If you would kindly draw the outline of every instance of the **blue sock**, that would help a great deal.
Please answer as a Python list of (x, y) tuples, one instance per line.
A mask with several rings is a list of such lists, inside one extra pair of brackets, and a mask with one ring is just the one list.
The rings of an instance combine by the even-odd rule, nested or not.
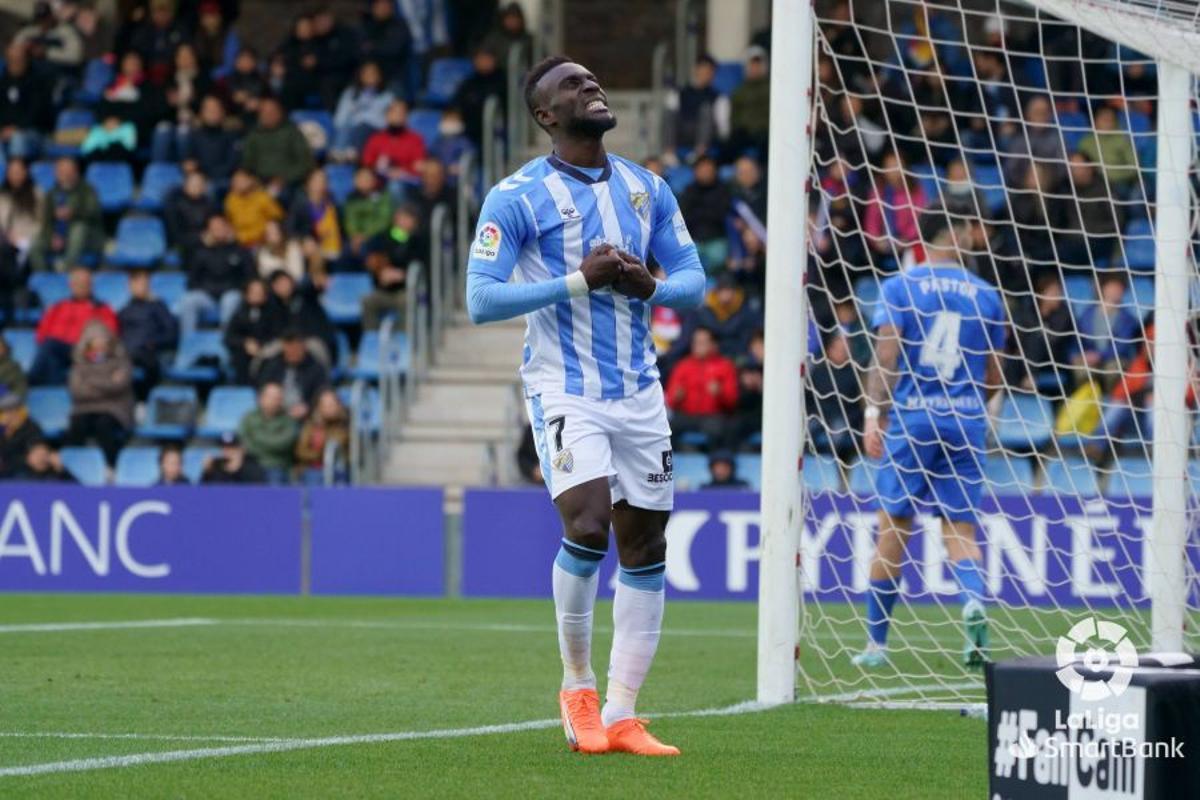
[(887, 634), (892, 610), (899, 595), (900, 578), (897, 577), (871, 581), (868, 595), (867, 608), (867, 619), (868, 633), (871, 641), (881, 646), (886, 645)]
[(564, 538), (554, 562), (566, 572), (577, 577), (586, 578), (590, 577), (598, 571), (600, 564), (606, 553), (571, 542)]
[(986, 604), (986, 590), (979, 563), (970, 559), (963, 559), (950, 565), (953, 573), (961, 589), (961, 599), (964, 604), (971, 599), (976, 599), (982, 604)]

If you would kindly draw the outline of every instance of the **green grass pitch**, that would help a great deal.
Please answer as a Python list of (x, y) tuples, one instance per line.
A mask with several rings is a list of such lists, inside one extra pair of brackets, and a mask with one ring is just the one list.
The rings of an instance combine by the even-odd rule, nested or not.
[[(549, 601), (470, 601), (378, 599), (55, 595), (0, 595), (0, 797), (101, 798), (553, 797), (590, 795), (612, 797), (970, 798), (987, 795), (986, 725), (950, 711), (873, 710), (807, 702), (764, 712), (682, 717), (677, 712), (726, 707), (753, 698), (755, 677), (755, 609), (751, 604), (669, 603), (658, 659), (639, 701), (656, 734), (684, 750), (679, 759), (649, 760), (620, 755), (585, 757), (568, 752), (556, 719), (559, 669)], [(610, 605), (600, 604), (594, 662), (602, 673), (610, 637)], [(459, 729), (534, 722), (516, 731), (449, 736)], [(140, 627), (113, 627), (135, 620), (164, 621)], [(389, 734), (374, 740), (329, 738)]]

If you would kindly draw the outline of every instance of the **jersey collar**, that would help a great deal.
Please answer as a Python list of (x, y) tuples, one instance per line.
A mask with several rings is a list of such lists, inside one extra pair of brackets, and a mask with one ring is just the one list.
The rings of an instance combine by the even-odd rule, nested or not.
[(606, 158), (601, 174), (594, 179), (576, 167), (563, 161), (556, 154), (551, 153), (547, 159), (551, 166), (557, 170), (585, 184), (601, 183), (609, 180), (612, 171), (611, 162)]

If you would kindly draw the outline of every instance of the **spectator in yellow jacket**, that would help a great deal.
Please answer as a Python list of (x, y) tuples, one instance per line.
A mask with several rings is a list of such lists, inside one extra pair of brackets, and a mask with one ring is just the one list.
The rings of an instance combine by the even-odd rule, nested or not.
[(251, 172), (239, 168), (232, 176), (231, 189), (225, 200), (225, 211), (233, 227), (237, 242), (244, 247), (256, 247), (263, 242), (268, 224), (272, 221), (282, 220), (284, 216), (283, 208), (261, 185)]

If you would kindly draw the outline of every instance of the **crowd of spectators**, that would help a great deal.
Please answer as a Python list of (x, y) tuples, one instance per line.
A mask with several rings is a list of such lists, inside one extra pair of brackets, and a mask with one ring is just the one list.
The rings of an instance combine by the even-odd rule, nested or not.
[[(532, 41), (519, 3), (365, 0), (357, 10), (286, 5), (289, 18), (273, 48), (259, 50), (239, 37), (238, 0), (139, 0), (119, 20), (109, 21), (88, 1), (35, 2), (32, 18), (6, 46), (0, 79), (0, 154), (5, 165), (0, 202), (0, 308), (5, 327), (36, 324), (36, 353), (25, 369), (0, 344), (0, 476), (69, 480), (56, 446), (96, 445), (112, 471), (122, 448), (137, 439), (152, 388), (162, 385), (168, 358), (196, 336), (218, 329), (229, 363), (217, 382), (254, 387), (259, 401), (235, 431), (224, 431), (202, 480), (220, 483), (317, 479), (329, 441), (347, 447), (350, 423), (334, 381), (346, 347), (390, 317), (402, 331), (411, 263), (428, 259), (433, 209), (444, 203), (453, 214), (460, 159), (481, 146), (484, 102), (504, 93), (508, 51)], [(159, 219), (168, 250), (146, 262), (121, 262), (121, 225), (146, 216)], [(71, 403), (66, 431), (48, 437), (31, 417), (26, 402), (29, 387), (66, 387)], [(355, 320), (333, 322), (324, 305), (333, 277), (356, 272), (369, 281)], [(127, 301), (111, 306), (95, 295), (94, 273), (114, 266), (128, 269)], [(118, 203), (108, 200), (109, 182), (90, 177), (95, 168), (116, 169), (142, 190)], [(40, 274), (67, 273), (68, 297), (41, 307), (37, 303)], [(182, 441), (160, 441), (162, 482), (179, 482)], [(153, 276), (172, 269), (185, 275), (186, 290), (168, 303), (155, 295)], [(165, 168), (176, 177), (157, 202), (146, 202), (151, 175)], [(431, 78), (439, 65), (454, 75), (435, 87)], [(213, 387), (201, 382), (201, 399)]]

